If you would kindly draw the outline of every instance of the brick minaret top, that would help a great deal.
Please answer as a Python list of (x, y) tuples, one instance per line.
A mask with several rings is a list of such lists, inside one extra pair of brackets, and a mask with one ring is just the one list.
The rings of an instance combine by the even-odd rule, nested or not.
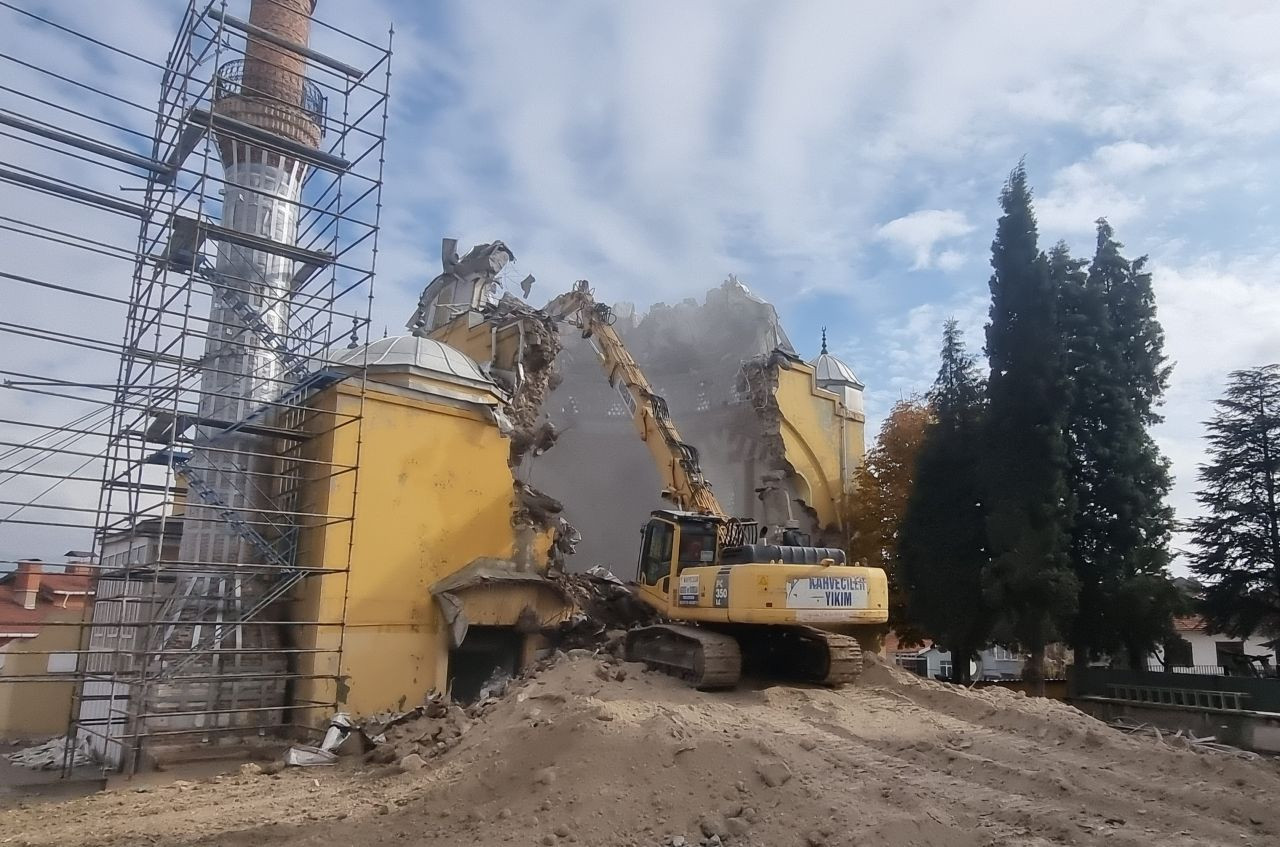
[[(231, 62), (219, 69), (219, 92), (214, 108), (220, 113), (310, 147), (318, 146), (321, 138), (322, 100), (317, 89), (305, 80), (306, 59), (301, 55), (250, 35), (243, 63)], [(300, 46), (308, 45), (311, 19), (317, 0), (251, 0), (250, 23)], [(224, 161), (229, 161), (230, 149), (227, 139), (220, 144)]]

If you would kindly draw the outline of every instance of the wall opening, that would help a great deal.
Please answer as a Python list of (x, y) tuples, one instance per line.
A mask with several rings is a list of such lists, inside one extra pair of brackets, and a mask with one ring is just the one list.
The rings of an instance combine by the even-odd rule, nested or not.
[(518, 672), (524, 637), (512, 627), (494, 626), (470, 626), (462, 644), (450, 651), (448, 663), (448, 685), (453, 699), (459, 703), (470, 704), (495, 691), (495, 687), (501, 686)]

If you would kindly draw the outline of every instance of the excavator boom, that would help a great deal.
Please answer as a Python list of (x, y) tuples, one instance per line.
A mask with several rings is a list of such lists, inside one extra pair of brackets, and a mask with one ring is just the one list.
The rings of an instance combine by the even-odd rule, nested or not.
[(592, 345), (609, 380), (631, 417), (641, 439), (648, 446), (664, 476), (663, 496), (679, 509), (719, 518), (731, 524), (737, 523), (722, 508), (700, 467), (698, 449), (683, 441), (672, 419), (665, 399), (654, 391), (614, 327), (614, 318), (608, 306), (595, 302), (586, 281), (578, 281), (572, 290), (552, 301), (544, 310), (555, 319), (573, 318)]

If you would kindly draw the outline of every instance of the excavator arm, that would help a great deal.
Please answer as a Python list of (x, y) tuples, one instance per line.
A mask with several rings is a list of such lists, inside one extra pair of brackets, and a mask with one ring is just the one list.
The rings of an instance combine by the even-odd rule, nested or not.
[(613, 326), (614, 318), (608, 306), (595, 302), (587, 281), (576, 282), (572, 290), (554, 299), (544, 310), (554, 319), (575, 321), (586, 339), (590, 340), (607, 378), (631, 416), (640, 438), (648, 447), (664, 477), (663, 496), (681, 509), (731, 521), (715, 496), (700, 467), (697, 449), (683, 441), (670, 416), (666, 401), (654, 391)]

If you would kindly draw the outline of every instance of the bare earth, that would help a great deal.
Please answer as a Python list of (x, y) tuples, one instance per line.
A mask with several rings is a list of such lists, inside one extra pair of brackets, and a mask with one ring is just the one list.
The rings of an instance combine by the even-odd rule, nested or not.
[(1061, 703), (1029, 699), (1002, 690), (966, 691), (922, 680), (876, 664), (857, 685), (840, 690), (775, 686), (712, 694), (692, 691), (675, 681), (627, 664), (623, 681), (601, 679), (618, 671), (589, 656), (565, 661), (516, 686), (448, 750), (413, 772), (351, 760), (332, 768), (290, 769), (275, 776), (238, 774), (135, 791), (129, 787), (59, 804), (31, 805), (0, 814), (0, 843), (31, 845), (316, 845), (625, 845), (700, 844), (716, 833), (725, 845), (886, 845), (890, 847), (963, 847), (967, 845), (1272, 845), (1280, 842), (1280, 769), (1274, 761), (1256, 762), (1174, 748), (1153, 739), (1125, 736)]

